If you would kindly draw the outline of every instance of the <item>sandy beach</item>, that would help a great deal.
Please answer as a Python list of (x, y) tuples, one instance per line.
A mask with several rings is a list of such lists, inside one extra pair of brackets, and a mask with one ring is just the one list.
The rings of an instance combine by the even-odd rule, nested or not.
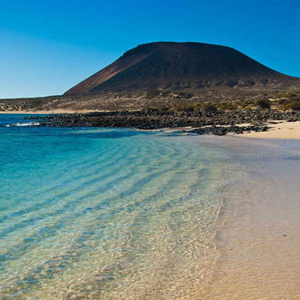
[(300, 189), (299, 185), (300, 171), (300, 141), (292, 140), (250, 139), (242, 137), (219, 137), (215, 138), (195, 137), (193, 142), (202, 143), (207, 143), (213, 146), (223, 147), (233, 152), (238, 162), (245, 171), (243, 178), (238, 178), (228, 192), (220, 214), (217, 229), (216, 242), (220, 255), (216, 265), (214, 276), (210, 285), (202, 299), (243, 300), (255, 300), (259, 299), (272, 300), (295, 300), (300, 299), (299, 277), (300, 273), (300, 256), (299, 252), (300, 242), (300, 206), (299, 197)]
[(283, 123), (276, 122), (276, 124), (270, 124), (268, 125), (272, 128), (268, 131), (264, 132), (257, 132), (243, 133), (242, 136), (249, 138), (254, 138), (275, 139), (300, 139), (300, 122), (281, 122)]

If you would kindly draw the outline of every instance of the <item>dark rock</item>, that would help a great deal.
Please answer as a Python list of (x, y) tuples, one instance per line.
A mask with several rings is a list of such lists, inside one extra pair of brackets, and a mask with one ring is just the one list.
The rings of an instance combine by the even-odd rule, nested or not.
[[(59, 127), (123, 127), (145, 129), (156, 129), (170, 127), (172, 128), (189, 126), (197, 128), (192, 133), (204, 134), (224, 135), (228, 133), (242, 133), (246, 131), (266, 131), (270, 128), (264, 124), (269, 120), (277, 120), (300, 121), (300, 112), (285, 112), (269, 110), (225, 111), (209, 111), (204, 113), (188, 112), (179, 112), (181, 113), (151, 111), (149, 112), (136, 111), (126, 112), (97, 112), (85, 114), (73, 114), (51, 115), (44, 117), (26, 117), (26, 119), (39, 119), (40, 126)], [(236, 126), (245, 123), (252, 124), (248, 126)]]

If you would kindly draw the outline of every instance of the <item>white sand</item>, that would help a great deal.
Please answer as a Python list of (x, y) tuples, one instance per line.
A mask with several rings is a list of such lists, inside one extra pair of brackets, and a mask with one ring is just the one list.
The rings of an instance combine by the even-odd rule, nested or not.
[(300, 121), (296, 122), (286, 122), (274, 124), (269, 124), (270, 127), (272, 127), (269, 131), (265, 132), (254, 132), (246, 133), (242, 134), (242, 136), (252, 138), (258, 138), (279, 139), (300, 139)]

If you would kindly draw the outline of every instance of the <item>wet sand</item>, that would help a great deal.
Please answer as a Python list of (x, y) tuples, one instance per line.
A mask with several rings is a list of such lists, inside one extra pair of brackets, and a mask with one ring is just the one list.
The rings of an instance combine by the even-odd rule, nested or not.
[(207, 143), (213, 146), (223, 147), (231, 151), (235, 156), (241, 167), (246, 169), (242, 178), (238, 178), (234, 184), (229, 190), (219, 217), (217, 228), (216, 243), (220, 255), (216, 264), (212, 282), (201, 299), (244, 300), (256, 300), (260, 299), (269, 300), (300, 300), (300, 184), (300, 141), (290, 140), (263, 140), (247, 139), (240, 137), (194, 137), (194, 142)]

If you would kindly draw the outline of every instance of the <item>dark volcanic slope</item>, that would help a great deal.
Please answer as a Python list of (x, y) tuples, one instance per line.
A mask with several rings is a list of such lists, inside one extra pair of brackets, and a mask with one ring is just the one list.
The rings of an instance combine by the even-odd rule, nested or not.
[(200, 88), (205, 87), (223, 86), (228, 87), (243, 87), (247, 86), (262, 87), (287, 87), (295, 84), (300, 86), (300, 79), (281, 74), (257, 62), (238, 51), (228, 47), (199, 43), (185, 43), (159, 42), (141, 45), (127, 52), (115, 62), (89, 78), (85, 80), (66, 92), (66, 95), (74, 95), (99, 93), (105, 91), (119, 91), (148, 90), (161, 88), (166, 89)]

